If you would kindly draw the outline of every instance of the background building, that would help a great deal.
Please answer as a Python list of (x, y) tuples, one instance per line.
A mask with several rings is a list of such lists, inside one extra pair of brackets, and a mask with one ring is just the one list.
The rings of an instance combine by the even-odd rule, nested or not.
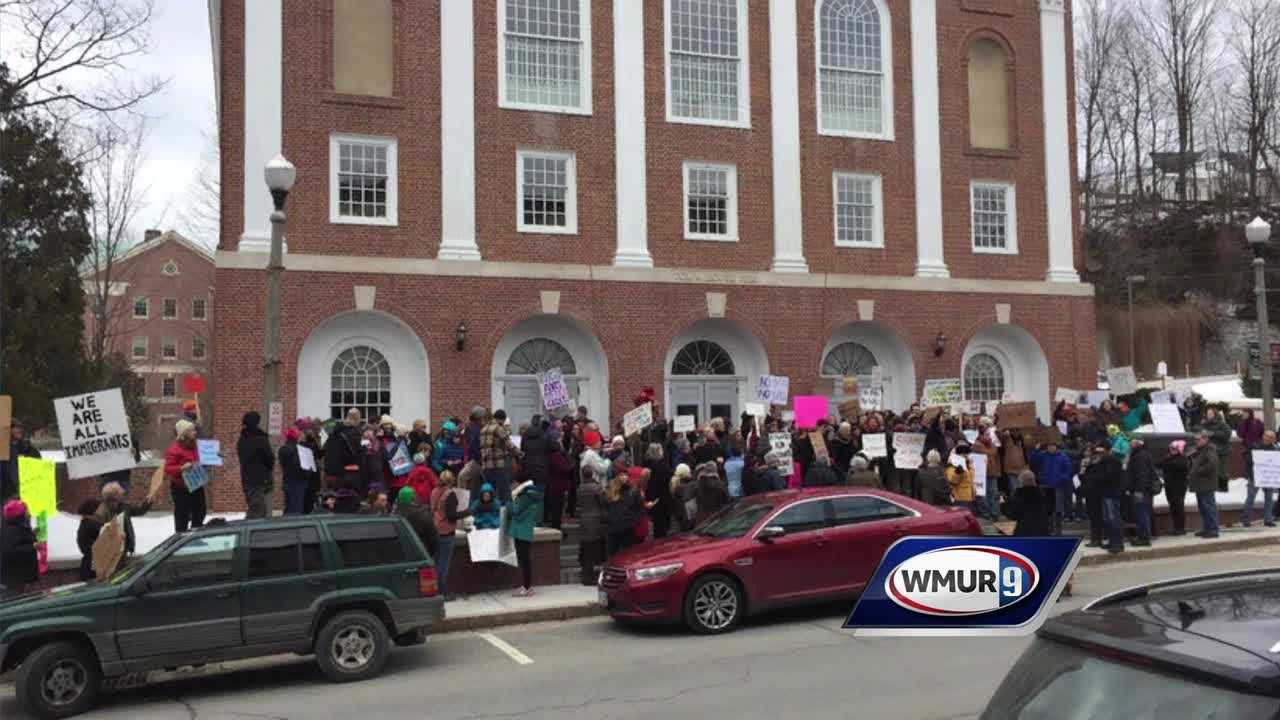
[(240, 410), (261, 405), (261, 357), (270, 203), (261, 168), (279, 152), (298, 166), (298, 183), (289, 197), (282, 370), (286, 415), (335, 415), (350, 405), (407, 421), (462, 413), (476, 403), (505, 407), (520, 421), (538, 409), (535, 373), (558, 366), (596, 419), (615, 422), (641, 386), (654, 386), (664, 407), (705, 417), (740, 413), (761, 374), (789, 375), (792, 394), (838, 394), (836, 378), (882, 370), (887, 406), (905, 408), (929, 378), (963, 377), (971, 399), (1034, 399), (1046, 414), (1054, 385), (1093, 387), (1097, 365), (1092, 286), (1079, 282), (1073, 162), (1071, 23), (1064, 0), (333, 0), (211, 0), (222, 148), (222, 229), (217, 259), (220, 404), (219, 437), (231, 439)]

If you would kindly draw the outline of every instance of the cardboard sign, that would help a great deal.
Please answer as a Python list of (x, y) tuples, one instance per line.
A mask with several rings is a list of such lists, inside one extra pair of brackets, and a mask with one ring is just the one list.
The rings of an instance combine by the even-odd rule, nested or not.
[(863, 408), (870, 410), (881, 410), (883, 405), (883, 390), (880, 386), (862, 387), (859, 393), (859, 401)]
[(1147, 406), (1157, 433), (1172, 433), (1183, 434), (1186, 430), (1178, 406), (1173, 404), (1161, 403)]
[(926, 407), (922, 414), (922, 422), (926, 427), (932, 424), (936, 418), (942, 414), (946, 408), (938, 406)]
[(778, 405), (787, 405), (789, 397), (789, 378), (784, 376), (762, 375), (758, 381), (756, 397), (767, 404)]
[(20, 485), (20, 499), (26, 503), (29, 515), (34, 519), (42, 515), (50, 516), (57, 513), (56, 462), (49, 460), (22, 456), (18, 458)]
[(1074, 405), (1079, 404), (1082, 393), (1078, 390), (1059, 387), (1056, 392), (1054, 403), (1066, 402)]
[(809, 438), (813, 448), (816, 457), (829, 458), (828, 450), (822, 432), (809, 432)]
[(862, 434), (862, 452), (870, 459), (883, 458), (888, 456), (886, 437), (885, 433)]
[(1136, 393), (1138, 388), (1136, 375), (1132, 367), (1128, 366), (1125, 367), (1113, 368), (1106, 371), (1106, 376), (1112, 395), (1121, 396)]
[(189, 374), (184, 377), (183, 386), (186, 393), (193, 395), (206, 392), (207, 384), (203, 376), (199, 374)]
[(798, 429), (810, 430), (817, 427), (818, 422), (827, 416), (829, 408), (829, 399), (823, 396), (797, 396), (794, 400), (794, 408), (796, 416), (796, 425)]
[(97, 539), (92, 546), (92, 563), (96, 578), (100, 581), (104, 581), (113, 574), (123, 554), (126, 538), (123, 526), (124, 517), (123, 513), (102, 528)]
[(923, 463), (923, 454), (926, 435), (922, 433), (895, 433), (893, 437), (893, 445), (895, 452), (894, 459), (896, 469), (917, 470)]
[(102, 475), (119, 470), (132, 469), (135, 465), (128, 420), (120, 390), (113, 389), (58, 399), (54, 403), (61, 441), (66, 454), (69, 479), (74, 479)]
[(552, 410), (571, 405), (573, 401), (570, 397), (561, 372), (560, 368), (552, 368), (539, 375), (538, 378), (542, 400), (546, 409)]
[(11, 444), (10, 440), (12, 428), (12, 397), (7, 395), (0, 395), (0, 461), (6, 461), (10, 460)]
[(922, 404), (929, 406), (948, 406), (952, 403), (962, 401), (962, 384), (960, 378), (950, 378), (948, 379), (936, 379), (926, 380), (922, 397)]
[(838, 409), (840, 415), (843, 419), (852, 421), (857, 419), (861, 412), (861, 405), (860, 400), (848, 400), (839, 404)]
[(683, 433), (695, 431), (695, 416), (691, 415), (681, 415), (674, 418), (673, 431), (677, 433)]
[(315, 455), (311, 448), (303, 445), (298, 445), (297, 450), (300, 468), (305, 471), (316, 472), (317, 468), (315, 460)]
[(1027, 431), (1025, 436), (1033, 446), (1053, 444), (1062, 447), (1063, 435), (1056, 426), (1040, 426)]
[(626, 413), (623, 418), (624, 430), (624, 435), (630, 436), (639, 432), (647, 428), (653, 424), (652, 405), (650, 401)]
[(771, 451), (777, 453), (780, 459), (780, 472), (785, 476), (790, 476), (793, 471), (793, 463), (791, 443), (791, 435), (788, 433), (771, 433), (769, 436), (770, 447)]
[(859, 384), (857, 376), (846, 376), (842, 378), (842, 390), (844, 395), (857, 395), (859, 391)]
[(1017, 402), (1015, 403), (1001, 403), (997, 419), (998, 426), (1003, 429), (1032, 428), (1037, 425), (1036, 403), (1032, 402)]
[(986, 455), (981, 453), (973, 453), (969, 456), (974, 472), (974, 477), (973, 481), (975, 497), (982, 498), (986, 496), (987, 476), (987, 463), (988, 459)]
[(1252, 450), (1255, 486), (1275, 489), (1280, 488), (1280, 451)]
[(220, 455), (220, 441), (216, 440), (211, 440), (197, 439), (197, 451), (200, 464), (206, 466), (223, 466), (223, 461)]

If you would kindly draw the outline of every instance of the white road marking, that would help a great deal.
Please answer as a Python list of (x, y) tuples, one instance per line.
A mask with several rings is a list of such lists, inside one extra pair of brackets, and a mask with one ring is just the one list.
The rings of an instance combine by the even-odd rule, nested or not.
[(476, 633), (477, 636), (483, 639), (506, 655), (518, 664), (523, 665), (533, 664), (533, 660), (516, 648), (495, 635), (490, 633)]

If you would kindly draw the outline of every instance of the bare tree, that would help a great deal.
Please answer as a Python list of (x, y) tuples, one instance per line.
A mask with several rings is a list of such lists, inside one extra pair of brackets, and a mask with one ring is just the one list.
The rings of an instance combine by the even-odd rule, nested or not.
[(1272, 122), (1280, 96), (1280, 5), (1274, 0), (1240, 0), (1240, 5), (1232, 14), (1232, 26), (1228, 45), (1234, 76), (1239, 79), (1228, 91), (1231, 102), (1232, 116), (1236, 117), (1244, 138), (1248, 203), (1252, 213), (1257, 215), (1261, 206), (1259, 187), (1259, 167), (1270, 163), (1266, 157), (1272, 132)]
[(1075, 35), (1076, 41), (1077, 102), (1081, 123), (1084, 129), (1083, 175), (1084, 209), (1084, 227), (1092, 227), (1094, 220), (1094, 201), (1098, 191), (1095, 186), (1100, 156), (1104, 146), (1102, 135), (1106, 111), (1105, 102), (1116, 60), (1117, 14), (1114, 4), (1108, 0), (1081, 0), (1077, 7), (1078, 28)]
[(219, 239), (220, 225), (220, 150), (215, 122), (202, 133), (204, 147), (200, 165), (196, 170), (187, 189), (186, 210), (182, 213), (181, 220), (191, 238), (209, 247), (216, 247)]

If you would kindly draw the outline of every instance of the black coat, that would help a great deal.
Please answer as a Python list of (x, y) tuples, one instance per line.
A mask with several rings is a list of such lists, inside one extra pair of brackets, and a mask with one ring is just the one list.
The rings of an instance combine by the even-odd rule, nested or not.
[(1132, 448), (1129, 458), (1127, 471), (1128, 475), (1127, 490), (1148, 496), (1152, 494), (1153, 484), (1157, 475), (1156, 467), (1149, 449), (1144, 446)]
[(670, 518), (672, 514), (672, 506), (673, 500), (669, 486), (674, 473), (665, 459), (649, 461), (646, 466), (650, 473), (645, 492), (645, 499), (656, 502), (650, 511), (651, 517), (658, 518)]
[(19, 457), (23, 456), (37, 458), (41, 457), (39, 451), (35, 449), (26, 438), (21, 441), (10, 441), (10, 459), (6, 461), (0, 461), (0, 502), (19, 494)]
[(1091, 463), (1085, 473), (1083, 484), (1086, 489), (1086, 495), (1091, 494), (1105, 498), (1123, 498), (1128, 480), (1120, 460), (1109, 454)]
[(830, 487), (840, 485), (840, 476), (828, 465), (814, 464), (804, 476), (802, 484), (804, 488), (815, 487)]
[(605, 527), (607, 504), (603, 488), (600, 483), (593, 480), (581, 482), (578, 487), (576, 501), (576, 515), (580, 525), (581, 540), (592, 541), (604, 540), (606, 531)]
[(841, 476), (847, 475), (855, 452), (853, 439), (843, 440), (837, 433), (828, 444), (828, 451), (833, 469)]
[(360, 433), (358, 429), (340, 422), (329, 436), (324, 445), (324, 471), (327, 476), (340, 478), (344, 475), (346, 466), (361, 466), (363, 458)]
[(1029, 536), (1038, 537), (1051, 535), (1050, 507), (1041, 488), (1034, 487), (1019, 487), (1005, 507), (1004, 514), (1016, 521), (1014, 536)]
[(18, 521), (5, 521), (0, 529), (0, 581), (7, 586), (16, 587), (37, 581), (39, 577), (37, 553), (35, 548), (36, 537), (28, 518), (24, 517)]
[(1162, 459), (1158, 464), (1163, 476), (1166, 494), (1185, 495), (1187, 490), (1189, 466), (1186, 456), (1181, 454), (1171, 454)]
[(540, 426), (536, 425), (530, 427), (523, 436), (521, 443), (521, 450), (523, 454), (521, 465), (528, 477), (537, 484), (544, 487), (549, 477), (549, 454), (551, 450), (551, 441)]
[(643, 511), (641, 497), (628, 485), (624, 485), (619, 499), (608, 503), (605, 523), (608, 534), (612, 536), (619, 536), (634, 532)]
[(433, 559), (437, 559), (438, 545), (438, 535), (431, 511), (426, 507), (413, 505), (410, 509), (404, 510), (398, 505), (395, 511), (406, 519)]
[(297, 442), (288, 442), (278, 449), (278, 457), (281, 470), (283, 485), (287, 486), (308, 485), (308, 473), (302, 470), (298, 454)]
[(236, 446), (243, 489), (265, 488), (271, 485), (275, 459), (271, 450), (268, 433), (256, 428), (244, 428), (240, 434)]

